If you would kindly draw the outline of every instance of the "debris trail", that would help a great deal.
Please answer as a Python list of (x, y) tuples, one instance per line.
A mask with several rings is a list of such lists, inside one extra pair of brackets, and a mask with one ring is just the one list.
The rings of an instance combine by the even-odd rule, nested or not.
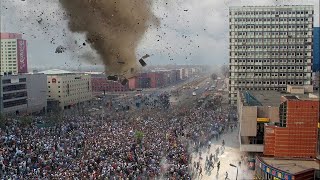
[[(127, 0), (123, 1), (99, 0), (60, 0), (61, 4), (67, 13), (69, 21), (69, 28), (72, 32), (85, 33), (87, 40), (83, 44), (88, 43), (100, 56), (105, 66), (106, 71), (117, 74), (123, 73), (125, 70), (137, 67), (136, 49), (140, 40), (150, 25), (159, 26), (159, 21), (152, 12), (151, 8), (152, 4), (152, 0)], [(126, 76), (131, 76), (127, 72)], [(118, 63), (119, 61), (126, 63)]]

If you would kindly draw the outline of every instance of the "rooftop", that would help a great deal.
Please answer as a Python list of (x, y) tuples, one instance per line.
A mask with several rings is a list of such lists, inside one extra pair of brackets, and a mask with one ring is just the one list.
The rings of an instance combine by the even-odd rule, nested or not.
[[(271, 106), (276, 107), (274, 106), (279, 106), (281, 102), (280, 101), (281, 96), (286, 96), (287, 99), (309, 99), (309, 94), (291, 94), (286, 92), (272, 91), (242, 91), (240, 92), (241, 96), (241, 100), (244, 104), (244, 106)], [(251, 102), (246, 102), (248, 101), (246, 98), (245, 93), (248, 92), (251, 96), (252, 97), (253, 95), (253, 99), (250, 99)], [(254, 103), (257, 102), (259, 103)]]
[(43, 73), (49, 75), (66, 74), (74, 74), (78, 72), (73, 72), (64, 70), (56, 69), (50, 69), (52, 70), (47, 70), (39, 72), (39, 73)]
[(289, 159), (291, 160), (283, 159), (279, 159), (271, 157), (260, 157), (264, 162), (273, 167), (291, 174), (295, 174), (304, 171), (308, 169), (313, 169), (320, 170), (320, 163), (315, 160), (301, 160)]

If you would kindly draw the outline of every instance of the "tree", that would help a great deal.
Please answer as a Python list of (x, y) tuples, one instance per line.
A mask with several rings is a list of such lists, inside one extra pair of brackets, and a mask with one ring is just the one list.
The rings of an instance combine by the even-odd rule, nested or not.
[(228, 77), (229, 75), (229, 67), (228, 66), (224, 64), (221, 68), (221, 72), (223, 76)]
[(143, 132), (139, 131), (136, 131), (135, 136), (138, 144), (141, 144), (142, 142), (143, 136), (144, 136)]

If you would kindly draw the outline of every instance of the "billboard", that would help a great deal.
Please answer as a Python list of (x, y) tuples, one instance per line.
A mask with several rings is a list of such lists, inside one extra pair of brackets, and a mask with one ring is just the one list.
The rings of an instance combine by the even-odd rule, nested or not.
[(18, 69), (18, 73), (26, 73), (28, 72), (27, 63), (27, 47), (26, 40), (21, 39), (17, 39), (17, 53)]

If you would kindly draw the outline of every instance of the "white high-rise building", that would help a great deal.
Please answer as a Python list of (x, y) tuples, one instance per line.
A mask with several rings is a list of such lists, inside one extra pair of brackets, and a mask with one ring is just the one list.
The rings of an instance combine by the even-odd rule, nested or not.
[(22, 39), (22, 35), (21, 34), (11, 33), (0, 33), (1, 48), (0, 65), (0, 74), (3, 74), (2, 75), (6, 73), (11, 74), (26, 73), (28, 72), (27, 63), (27, 45), (26, 40)]
[(313, 6), (306, 5), (304, 6), (255, 6), (231, 7), (229, 13), (230, 17), (229, 22), (230, 34), (230, 54), (229, 69), (230, 67), (229, 93), (230, 103), (235, 104), (237, 97), (237, 90), (274, 90), (285, 91), (287, 85), (311, 85), (313, 56), (312, 54), (313, 38), (313, 18), (314, 10)]

